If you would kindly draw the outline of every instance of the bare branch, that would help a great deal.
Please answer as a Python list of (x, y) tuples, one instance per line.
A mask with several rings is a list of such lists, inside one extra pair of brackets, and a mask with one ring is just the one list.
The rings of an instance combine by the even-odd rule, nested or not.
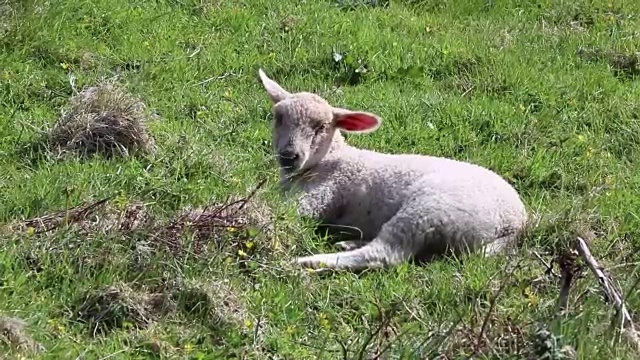
[(586, 243), (582, 238), (578, 237), (577, 240), (577, 250), (583, 260), (589, 267), (593, 274), (597, 277), (601, 287), (608, 297), (612, 300), (617, 311), (621, 317), (621, 332), (627, 339), (631, 345), (635, 347), (637, 351), (640, 351), (640, 338), (637, 333), (631, 316), (627, 309), (625, 304), (619, 293), (618, 293), (602, 270), (602, 268), (592, 255)]

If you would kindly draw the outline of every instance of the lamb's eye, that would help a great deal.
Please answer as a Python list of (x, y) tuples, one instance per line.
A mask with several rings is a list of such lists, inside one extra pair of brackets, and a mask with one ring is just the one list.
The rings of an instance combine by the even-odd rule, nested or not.
[(326, 124), (323, 123), (319, 125), (315, 128), (315, 132), (317, 136), (320, 133), (325, 131), (326, 129)]

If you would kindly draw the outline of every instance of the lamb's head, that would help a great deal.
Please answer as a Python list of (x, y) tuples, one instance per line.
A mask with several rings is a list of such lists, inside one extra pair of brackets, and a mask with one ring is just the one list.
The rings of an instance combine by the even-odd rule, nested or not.
[(340, 131), (351, 133), (366, 133), (374, 131), (380, 126), (381, 121), (378, 116), (365, 112), (357, 112), (332, 106), (324, 99), (316, 94), (307, 92), (290, 93), (270, 78), (260, 69), (259, 74), (261, 81), (273, 103), (273, 146), (281, 168), (285, 173), (293, 173), (312, 168), (320, 162), (331, 148), (332, 143), (340, 141)]

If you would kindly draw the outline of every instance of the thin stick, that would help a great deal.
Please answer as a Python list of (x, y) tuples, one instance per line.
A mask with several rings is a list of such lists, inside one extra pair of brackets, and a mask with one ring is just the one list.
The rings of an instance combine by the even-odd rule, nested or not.
[(632, 318), (626, 307), (625, 303), (618, 292), (614, 288), (598, 263), (592, 255), (586, 243), (582, 238), (578, 237), (576, 246), (579, 253), (584, 261), (597, 278), (602, 288), (608, 297), (613, 300), (615, 308), (621, 316), (621, 333), (626, 336), (627, 340), (635, 347), (637, 351), (640, 351), (640, 338), (635, 329)]
[(545, 261), (537, 251), (532, 251), (533, 255), (546, 267), (546, 271), (545, 273), (553, 275), (555, 277), (559, 277), (559, 275), (553, 270), (553, 266), (549, 262)]
[(226, 78), (230, 76), (235, 76), (236, 74), (232, 72), (228, 72), (230, 73), (226, 73), (220, 76), (211, 77), (207, 79), (203, 80), (192, 85), (190, 86), (194, 87), (206, 84), (214, 80), (221, 80)]

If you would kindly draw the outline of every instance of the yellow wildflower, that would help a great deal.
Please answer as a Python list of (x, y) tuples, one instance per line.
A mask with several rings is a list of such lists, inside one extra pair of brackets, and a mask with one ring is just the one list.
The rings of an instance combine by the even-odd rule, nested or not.
[(295, 330), (295, 327), (293, 325), (289, 325), (286, 330), (287, 333), (289, 334), (293, 334)]
[(326, 314), (322, 313), (320, 313), (319, 318), (319, 323), (321, 327), (326, 329), (329, 328), (329, 321), (327, 318)]

